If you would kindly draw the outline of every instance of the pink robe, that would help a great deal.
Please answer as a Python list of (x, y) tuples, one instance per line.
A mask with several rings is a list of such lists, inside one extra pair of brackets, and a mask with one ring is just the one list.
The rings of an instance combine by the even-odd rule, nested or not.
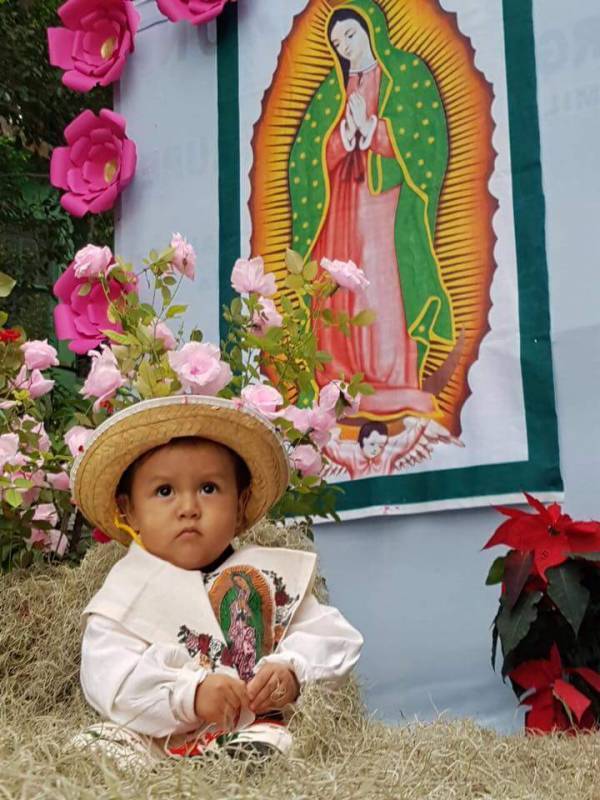
[[(417, 345), (407, 333), (394, 236), (395, 218), (401, 187), (397, 186), (376, 196), (369, 192), (367, 176), (367, 151), (357, 149), (350, 153), (344, 148), (339, 125), (329, 138), (326, 153), (331, 192), (328, 215), (313, 252), (313, 258), (318, 262), (323, 258), (355, 261), (370, 282), (368, 289), (352, 292), (341, 287), (324, 305), (336, 312), (344, 311), (353, 316), (363, 309), (371, 308), (377, 312), (377, 321), (366, 327), (352, 327), (349, 337), (317, 322), (315, 328), (319, 349), (330, 353), (333, 358), (316, 377), (320, 387), (344, 373), (347, 378), (358, 372), (364, 373), (364, 379), (374, 387), (376, 393), (361, 400), (360, 411), (384, 415), (392, 415), (409, 409), (430, 414), (434, 409), (434, 397), (420, 389), (417, 373)], [(368, 117), (377, 116), (381, 70), (378, 66), (359, 75), (350, 75), (346, 95), (359, 90), (365, 99)], [(388, 158), (394, 156), (384, 121), (379, 119), (369, 149)]]

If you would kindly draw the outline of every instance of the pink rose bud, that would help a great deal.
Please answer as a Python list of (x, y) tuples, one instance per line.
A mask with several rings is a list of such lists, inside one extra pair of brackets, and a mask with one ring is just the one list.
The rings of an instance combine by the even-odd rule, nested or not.
[(189, 342), (176, 352), (169, 352), (167, 356), (171, 367), (176, 374), (184, 390), (193, 394), (215, 395), (230, 382), (232, 375), (229, 365), (221, 361), (219, 348), (209, 343)]
[(177, 340), (167, 324), (160, 320), (157, 324), (151, 323), (146, 329), (146, 331), (150, 337), (162, 342), (166, 350), (174, 350), (177, 345)]
[(252, 323), (257, 333), (264, 335), (269, 328), (277, 327), (281, 327), (283, 321), (283, 317), (278, 311), (273, 301), (270, 298), (260, 297), (260, 310), (255, 311), (252, 318)]
[(91, 369), (80, 392), (85, 398), (98, 397), (93, 407), (96, 412), (101, 404), (114, 396), (117, 390), (127, 382), (118, 367), (117, 360), (108, 345), (101, 345), (101, 352), (93, 351), (88, 352), (92, 359)]
[(252, 406), (262, 414), (268, 418), (278, 417), (281, 413), (277, 410), (283, 403), (283, 399), (280, 393), (274, 388), (268, 385), (254, 384), (244, 388), (240, 394), (244, 404)]
[(298, 445), (291, 454), (291, 465), (296, 469), (304, 476), (315, 476), (320, 474), (322, 467), (322, 459), (321, 455), (316, 449), (309, 445)]
[(340, 286), (354, 292), (360, 290), (365, 289), (369, 286), (369, 282), (362, 271), (357, 266), (352, 260), (348, 261), (330, 260), (324, 257), (320, 263), (321, 267), (329, 273), (335, 282)]
[(23, 364), (13, 383), (11, 381), (11, 388), (18, 390), (27, 390), (32, 399), (36, 399), (50, 392), (55, 384), (54, 380), (45, 379), (40, 370), (34, 368), (28, 376), (26, 365)]
[(318, 404), (321, 409), (327, 411), (334, 411), (340, 395), (340, 391), (339, 382), (335, 381), (332, 381), (322, 388), (319, 393)]
[[(51, 443), (44, 426), (42, 422), (35, 419), (29, 415), (24, 415), (21, 420), (21, 427), (38, 437), (37, 449), (46, 452), (50, 449)], [(33, 425), (22, 426), (25, 423), (33, 423)]]
[(272, 273), (264, 274), (264, 263), (262, 257), (257, 257), (249, 260), (239, 259), (236, 261), (231, 274), (231, 284), (235, 291), (239, 293), (256, 293), (268, 297), (274, 295), (277, 289), (276, 284), (275, 277)]
[(69, 429), (65, 435), (64, 440), (68, 447), (73, 457), (75, 457), (81, 453), (83, 453), (88, 440), (92, 435), (94, 431), (91, 429), (76, 425)]
[(51, 488), (57, 491), (69, 491), (70, 487), (69, 474), (65, 471), (57, 473), (46, 473), (46, 479)]
[(180, 233), (174, 233), (169, 246), (175, 250), (171, 263), (175, 269), (188, 278), (194, 279), (195, 273), (196, 255), (194, 249)]
[(76, 253), (73, 262), (73, 269), (75, 276), (80, 279), (91, 280), (97, 279), (101, 274), (105, 275), (109, 272), (109, 267), (114, 263), (113, 254), (108, 246), (100, 247), (92, 244), (88, 244)]
[(48, 344), (47, 339), (43, 340), (38, 340), (26, 341), (20, 348), (24, 355), (25, 366), (30, 370), (38, 369), (43, 370), (53, 366), (59, 366), (56, 349), (52, 346)]
[(206, 23), (216, 17), (222, 12), (227, 0), (157, 0), (157, 5), (160, 10), (170, 21), (175, 22), (183, 20), (195, 25)]

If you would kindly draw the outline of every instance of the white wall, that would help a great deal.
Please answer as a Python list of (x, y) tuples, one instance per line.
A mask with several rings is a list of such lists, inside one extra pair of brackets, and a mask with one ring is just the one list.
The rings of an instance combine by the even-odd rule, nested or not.
[[(497, 605), (497, 590), (483, 585), (493, 554), (479, 550), (499, 522), (492, 510), (476, 510), (357, 521), (317, 527), (317, 544), (333, 600), (365, 634), (366, 642), (360, 668), (369, 706), (389, 720), (430, 719), (440, 712), (469, 716), (503, 731), (522, 726), (513, 695), (489, 666), (490, 626)], [(599, 470), (600, 460), (600, 370), (599, 247), (595, 235), (600, 223), (600, 196), (597, 190), (600, 160), (600, 11), (597, 0), (534, 0), (543, 173), (547, 205), (547, 237), (555, 374), (562, 467), (568, 511), (582, 517), (600, 516)], [(182, 301), (193, 302), (198, 323), (213, 342), (218, 338), (218, 215), (216, 158), (199, 147), (199, 129), (216, 138), (215, 48), (209, 31), (162, 23), (152, 3), (142, 3), (143, 29), (138, 36), (136, 54), (126, 68), (119, 109), (128, 119), (128, 131), (138, 146), (140, 170), (123, 198), (117, 250), (129, 258), (141, 258), (149, 248), (167, 241), (174, 229), (186, 233), (199, 252), (199, 278)], [(205, 220), (202, 241), (198, 235), (198, 219)], [(487, 0), (472, 0), (474, 12)], [(176, 89), (185, 84), (184, 101)]]

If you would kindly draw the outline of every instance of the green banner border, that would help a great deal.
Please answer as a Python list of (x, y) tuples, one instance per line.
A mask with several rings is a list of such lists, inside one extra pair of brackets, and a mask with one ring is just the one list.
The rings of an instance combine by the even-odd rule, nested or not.
[[(555, 408), (545, 238), (545, 204), (542, 187), (533, 23), (531, 0), (503, 0), (503, 7), (515, 227), (518, 273), (521, 362), (529, 458), (524, 461), (350, 481), (338, 484), (347, 491), (338, 501), (338, 512), (374, 507), (466, 499), (473, 497), (506, 495), (521, 492), (561, 492), (563, 487), (559, 466), (558, 430)], [(232, 99), (238, 97), (237, 6), (230, 4), (219, 20), (218, 35), (219, 177), (220, 304), (229, 303), (233, 295), (230, 283), (231, 268), (240, 251), (240, 190), (239, 107)]]

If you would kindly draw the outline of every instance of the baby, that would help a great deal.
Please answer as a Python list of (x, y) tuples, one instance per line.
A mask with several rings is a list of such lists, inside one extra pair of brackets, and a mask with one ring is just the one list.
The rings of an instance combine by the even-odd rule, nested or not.
[(130, 549), (113, 568), (85, 610), (80, 683), (88, 703), (109, 722), (88, 730), (88, 742), (113, 741), (153, 756), (198, 756), (223, 746), (229, 753), (289, 749), (291, 741), (280, 710), (297, 700), (304, 685), (318, 681), (340, 683), (357, 661), (363, 639), (336, 609), (319, 604), (312, 594), (316, 555), (295, 550), (249, 546), (233, 551), (232, 539), (258, 521), (283, 494), (290, 479), (286, 454), (275, 427), (255, 411), (215, 397), (190, 396), (143, 401), (112, 416), (98, 428), (74, 466), (71, 477), (74, 499), (86, 518)]

